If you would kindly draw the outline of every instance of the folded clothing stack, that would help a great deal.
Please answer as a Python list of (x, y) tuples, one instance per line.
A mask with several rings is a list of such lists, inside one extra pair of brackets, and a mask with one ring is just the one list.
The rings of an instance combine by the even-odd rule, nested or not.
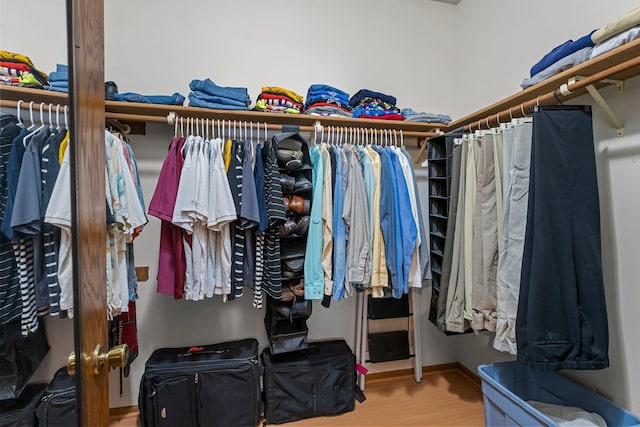
[(185, 97), (179, 93), (175, 93), (171, 95), (144, 95), (132, 92), (119, 93), (117, 86), (114, 82), (110, 81), (105, 83), (105, 99), (123, 102), (147, 103), (152, 104), (175, 105), (184, 105)]
[(309, 87), (304, 108), (304, 113), (308, 114), (326, 116), (335, 116), (352, 117), (352, 110), (349, 105), (349, 95), (345, 92), (332, 86), (321, 84), (314, 84)]
[(349, 99), (349, 105), (353, 108), (352, 117), (359, 118), (368, 118), (390, 120), (404, 120), (404, 117), (400, 114), (400, 110), (396, 106), (396, 98), (392, 96), (366, 89), (361, 89)]
[(262, 90), (257, 99), (254, 110), (270, 112), (277, 112), (295, 114), (300, 114), (303, 108), (303, 97), (294, 92), (284, 88), (275, 86), (277, 87), (262, 87)]
[(596, 45), (592, 51), (591, 58), (594, 58), (609, 51), (634, 40), (640, 37), (640, 7), (638, 7), (593, 33), (592, 40)]
[(56, 70), (51, 72), (48, 77), (49, 84), (43, 87), (47, 90), (68, 93), (69, 89), (69, 85), (68, 66), (63, 64), (56, 64)]
[(592, 35), (595, 30), (587, 34), (576, 40), (568, 40), (560, 45), (556, 46), (531, 68), (530, 73), (530, 78), (526, 79), (522, 82), (521, 87), (526, 88), (542, 81), (552, 76), (568, 69), (590, 59), (593, 46)]
[(432, 123), (448, 124), (451, 122), (451, 118), (449, 115), (428, 113), (424, 112), (417, 112), (410, 108), (405, 108), (401, 110), (402, 117), (403, 116), (405, 121)]
[(247, 88), (239, 87), (220, 87), (208, 78), (204, 80), (192, 80), (189, 86), (192, 91), (189, 95), (189, 106), (206, 108), (232, 110), (248, 110), (251, 102)]
[(0, 83), (19, 86), (39, 88), (48, 85), (47, 74), (37, 69), (29, 58), (23, 55), (2, 50), (0, 50)]

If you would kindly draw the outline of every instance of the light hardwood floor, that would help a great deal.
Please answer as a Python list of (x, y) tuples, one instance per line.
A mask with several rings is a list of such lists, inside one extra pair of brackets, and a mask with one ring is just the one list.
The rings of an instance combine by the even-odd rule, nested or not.
[[(315, 418), (284, 424), (286, 426), (484, 426), (484, 416), (481, 390), (476, 378), (472, 379), (468, 374), (457, 368), (453, 368), (434, 372), (424, 372), (422, 383), (416, 383), (411, 375), (394, 376), (367, 380), (365, 392), (367, 399), (361, 404), (356, 402), (355, 411), (337, 416)], [(138, 413), (112, 414), (111, 427), (129, 427), (138, 425)]]

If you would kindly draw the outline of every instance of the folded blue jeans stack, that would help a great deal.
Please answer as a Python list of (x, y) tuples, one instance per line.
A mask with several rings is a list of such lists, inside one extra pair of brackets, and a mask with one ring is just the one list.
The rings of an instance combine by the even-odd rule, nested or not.
[(251, 102), (247, 88), (239, 87), (224, 87), (216, 85), (213, 81), (208, 78), (204, 80), (193, 79), (189, 86), (192, 91), (189, 95), (189, 106), (215, 109), (238, 110), (248, 110)]
[(50, 73), (48, 79), (49, 85), (43, 87), (47, 90), (68, 93), (69, 89), (68, 72), (68, 66), (63, 64), (56, 64), (56, 70)]

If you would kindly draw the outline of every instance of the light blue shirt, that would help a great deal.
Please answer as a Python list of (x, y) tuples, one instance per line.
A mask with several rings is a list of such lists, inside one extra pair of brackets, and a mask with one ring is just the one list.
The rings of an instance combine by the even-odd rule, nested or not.
[(314, 145), (309, 150), (310, 159), (313, 167), (312, 188), (312, 203), (310, 217), (310, 223), (308, 231), (304, 266), (305, 288), (305, 299), (323, 299), (324, 291), (324, 272), (322, 262), (322, 201), (324, 177), (324, 169), (319, 147)]
[(333, 296), (334, 300), (339, 300), (344, 296), (345, 290), (346, 260), (346, 227), (342, 216), (344, 204), (343, 167), (342, 150), (334, 145), (332, 148), (336, 156), (336, 172), (335, 185), (333, 191), (333, 237), (334, 241), (333, 245)]
[(356, 146), (355, 148), (359, 155), (363, 173), (363, 177), (369, 212), (369, 249), (369, 265), (368, 270), (372, 271), (373, 251), (373, 224), (374, 220), (373, 215), (373, 199), (376, 186), (376, 179), (373, 167), (373, 163), (371, 158), (364, 148), (361, 146)]

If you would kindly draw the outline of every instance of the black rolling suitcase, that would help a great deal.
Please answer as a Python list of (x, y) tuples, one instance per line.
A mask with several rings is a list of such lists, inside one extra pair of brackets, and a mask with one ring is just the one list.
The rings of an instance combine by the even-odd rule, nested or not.
[(30, 384), (25, 387), (18, 398), (0, 400), (0, 427), (37, 427), (36, 409), (45, 391), (46, 384)]
[(258, 361), (258, 342), (254, 338), (236, 341), (195, 347), (157, 349), (148, 359), (140, 385), (139, 404), (142, 425), (146, 427), (157, 426), (257, 426), (262, 409), (260, 383), (263, 370)]
[(264, 387), (265, 405), (265, 422), (277, 424), (313, 417), (340, 414), (354, 410), (357, 393), (360, 401), (363, 396), (356, 384), (355, 356), (344, 340), (329, 341), (309, 343), (308, 349), (285, 354), (273, 355), (269, 349), (263, 350), (262, 359), (265, 369)]
[(40, 427), (50, 427), (57, 426), (61, 427), (74, 426), (78, 424), (77, 417), (76, 381), (75, 377), (68, 374), (65, 366), (56, 372), (52, 380), (46, 387), (45, 393), (37, 410), (38, 421)]

